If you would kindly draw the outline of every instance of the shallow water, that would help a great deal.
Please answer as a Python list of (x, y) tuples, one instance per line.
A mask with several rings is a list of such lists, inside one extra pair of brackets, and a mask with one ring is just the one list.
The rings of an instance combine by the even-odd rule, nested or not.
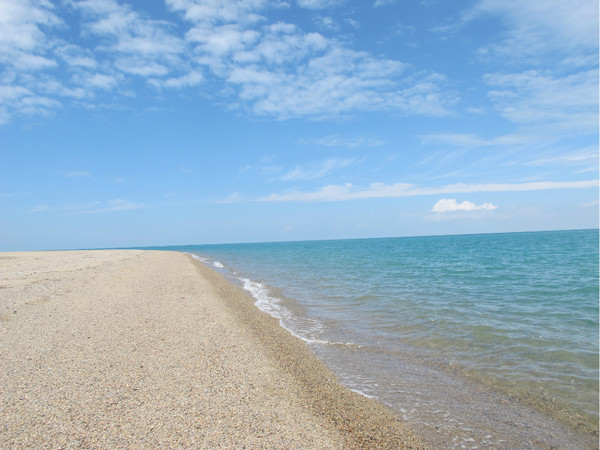
[[(597, 446), (598, 403), (598, 230), (423, 237), (178, 247), (172, 249), (191, 253), (243, 286), (255, 297), (258, 307), (279, 318), (292, 333), (306, 340), (350, 388), (375, 397), (398, 411), (439, 446), (494, 447), (526, 446), (576, 448)], [(522, 404), (544, 413), (539, 415)]]

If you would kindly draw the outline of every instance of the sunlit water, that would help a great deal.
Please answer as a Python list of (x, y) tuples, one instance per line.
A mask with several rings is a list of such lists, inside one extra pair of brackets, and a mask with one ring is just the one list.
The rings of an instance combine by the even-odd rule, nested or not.
[(465, 447), (555, 446), (576, 448), (596, 446), (598, 422), (598, 230), (324, 241), (174, 247), (170, 249), (190, 253), (244, 287), (253, 295), (259, 308), (279, 318), (283, 326), (307, 342), (350, 388), (374, 397), (396, 410), (435, 445)]

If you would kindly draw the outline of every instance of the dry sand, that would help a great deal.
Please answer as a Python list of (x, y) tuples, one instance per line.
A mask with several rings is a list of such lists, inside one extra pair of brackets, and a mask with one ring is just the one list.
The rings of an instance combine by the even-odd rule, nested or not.
[(96, 251), (0, 253), (0, 447), (145, 447), (192, 446), (197, 447), (354, 448), (358, 447), (411, 448), (424, 447), (390, 410), (341, 386), (331, 372), (314, 357), (306, 345), (279, 326), (276, 320), (257, 310), (249, 296), (187, 255), (171, 252), (125, 250), (121, 251)]

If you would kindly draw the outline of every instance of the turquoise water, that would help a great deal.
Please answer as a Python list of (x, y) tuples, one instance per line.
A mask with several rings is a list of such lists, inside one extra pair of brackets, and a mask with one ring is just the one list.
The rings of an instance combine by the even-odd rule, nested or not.
[[(510, 413), (519, 405), (539, 411), (581, 436), (598, 432), (598, 287), (599, 273), (598, 230), (567, 231), (249, 244), (188, 246), (173, 249), (193, 254), (244, 287), (255, 297), (258, 307), (279, 318), (286, 328), (309, 343), (317, 355), (326, 361), (348, 386), (389, 405), (432, 436), (432, 442), (474, 443), (480, 446), (502, 446), (503, 436), (495, 436), (485, 429), (498, 429), (498, 422), (523, 422), (523, 417)], [(482, 417), (489, 413), (490, 403), (511, 405), (486, 424)], [(530, 431), (532, 442), (546, 442), (534, 431)], [(529, 428), (558, 427), (554, 422)], [(471, 402), (464, 412), (456, 404)], [(545, 419), (531, 416), (530, 423)]]

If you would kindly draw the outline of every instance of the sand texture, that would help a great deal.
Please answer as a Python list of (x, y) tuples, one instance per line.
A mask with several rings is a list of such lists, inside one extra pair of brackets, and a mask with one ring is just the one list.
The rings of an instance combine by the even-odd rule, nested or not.
[(420, 448), (424, 445), (386, 408), (341, 386), (331, 372), (314, 357), (306, 345), (279, 326), (276, 320), (257, 310), (249, 296), (187, 255), (174, 252), (125, 250), (121, 251), (93, 251), (0, 253), (0, 447), (120, 447), (351, 448)]

